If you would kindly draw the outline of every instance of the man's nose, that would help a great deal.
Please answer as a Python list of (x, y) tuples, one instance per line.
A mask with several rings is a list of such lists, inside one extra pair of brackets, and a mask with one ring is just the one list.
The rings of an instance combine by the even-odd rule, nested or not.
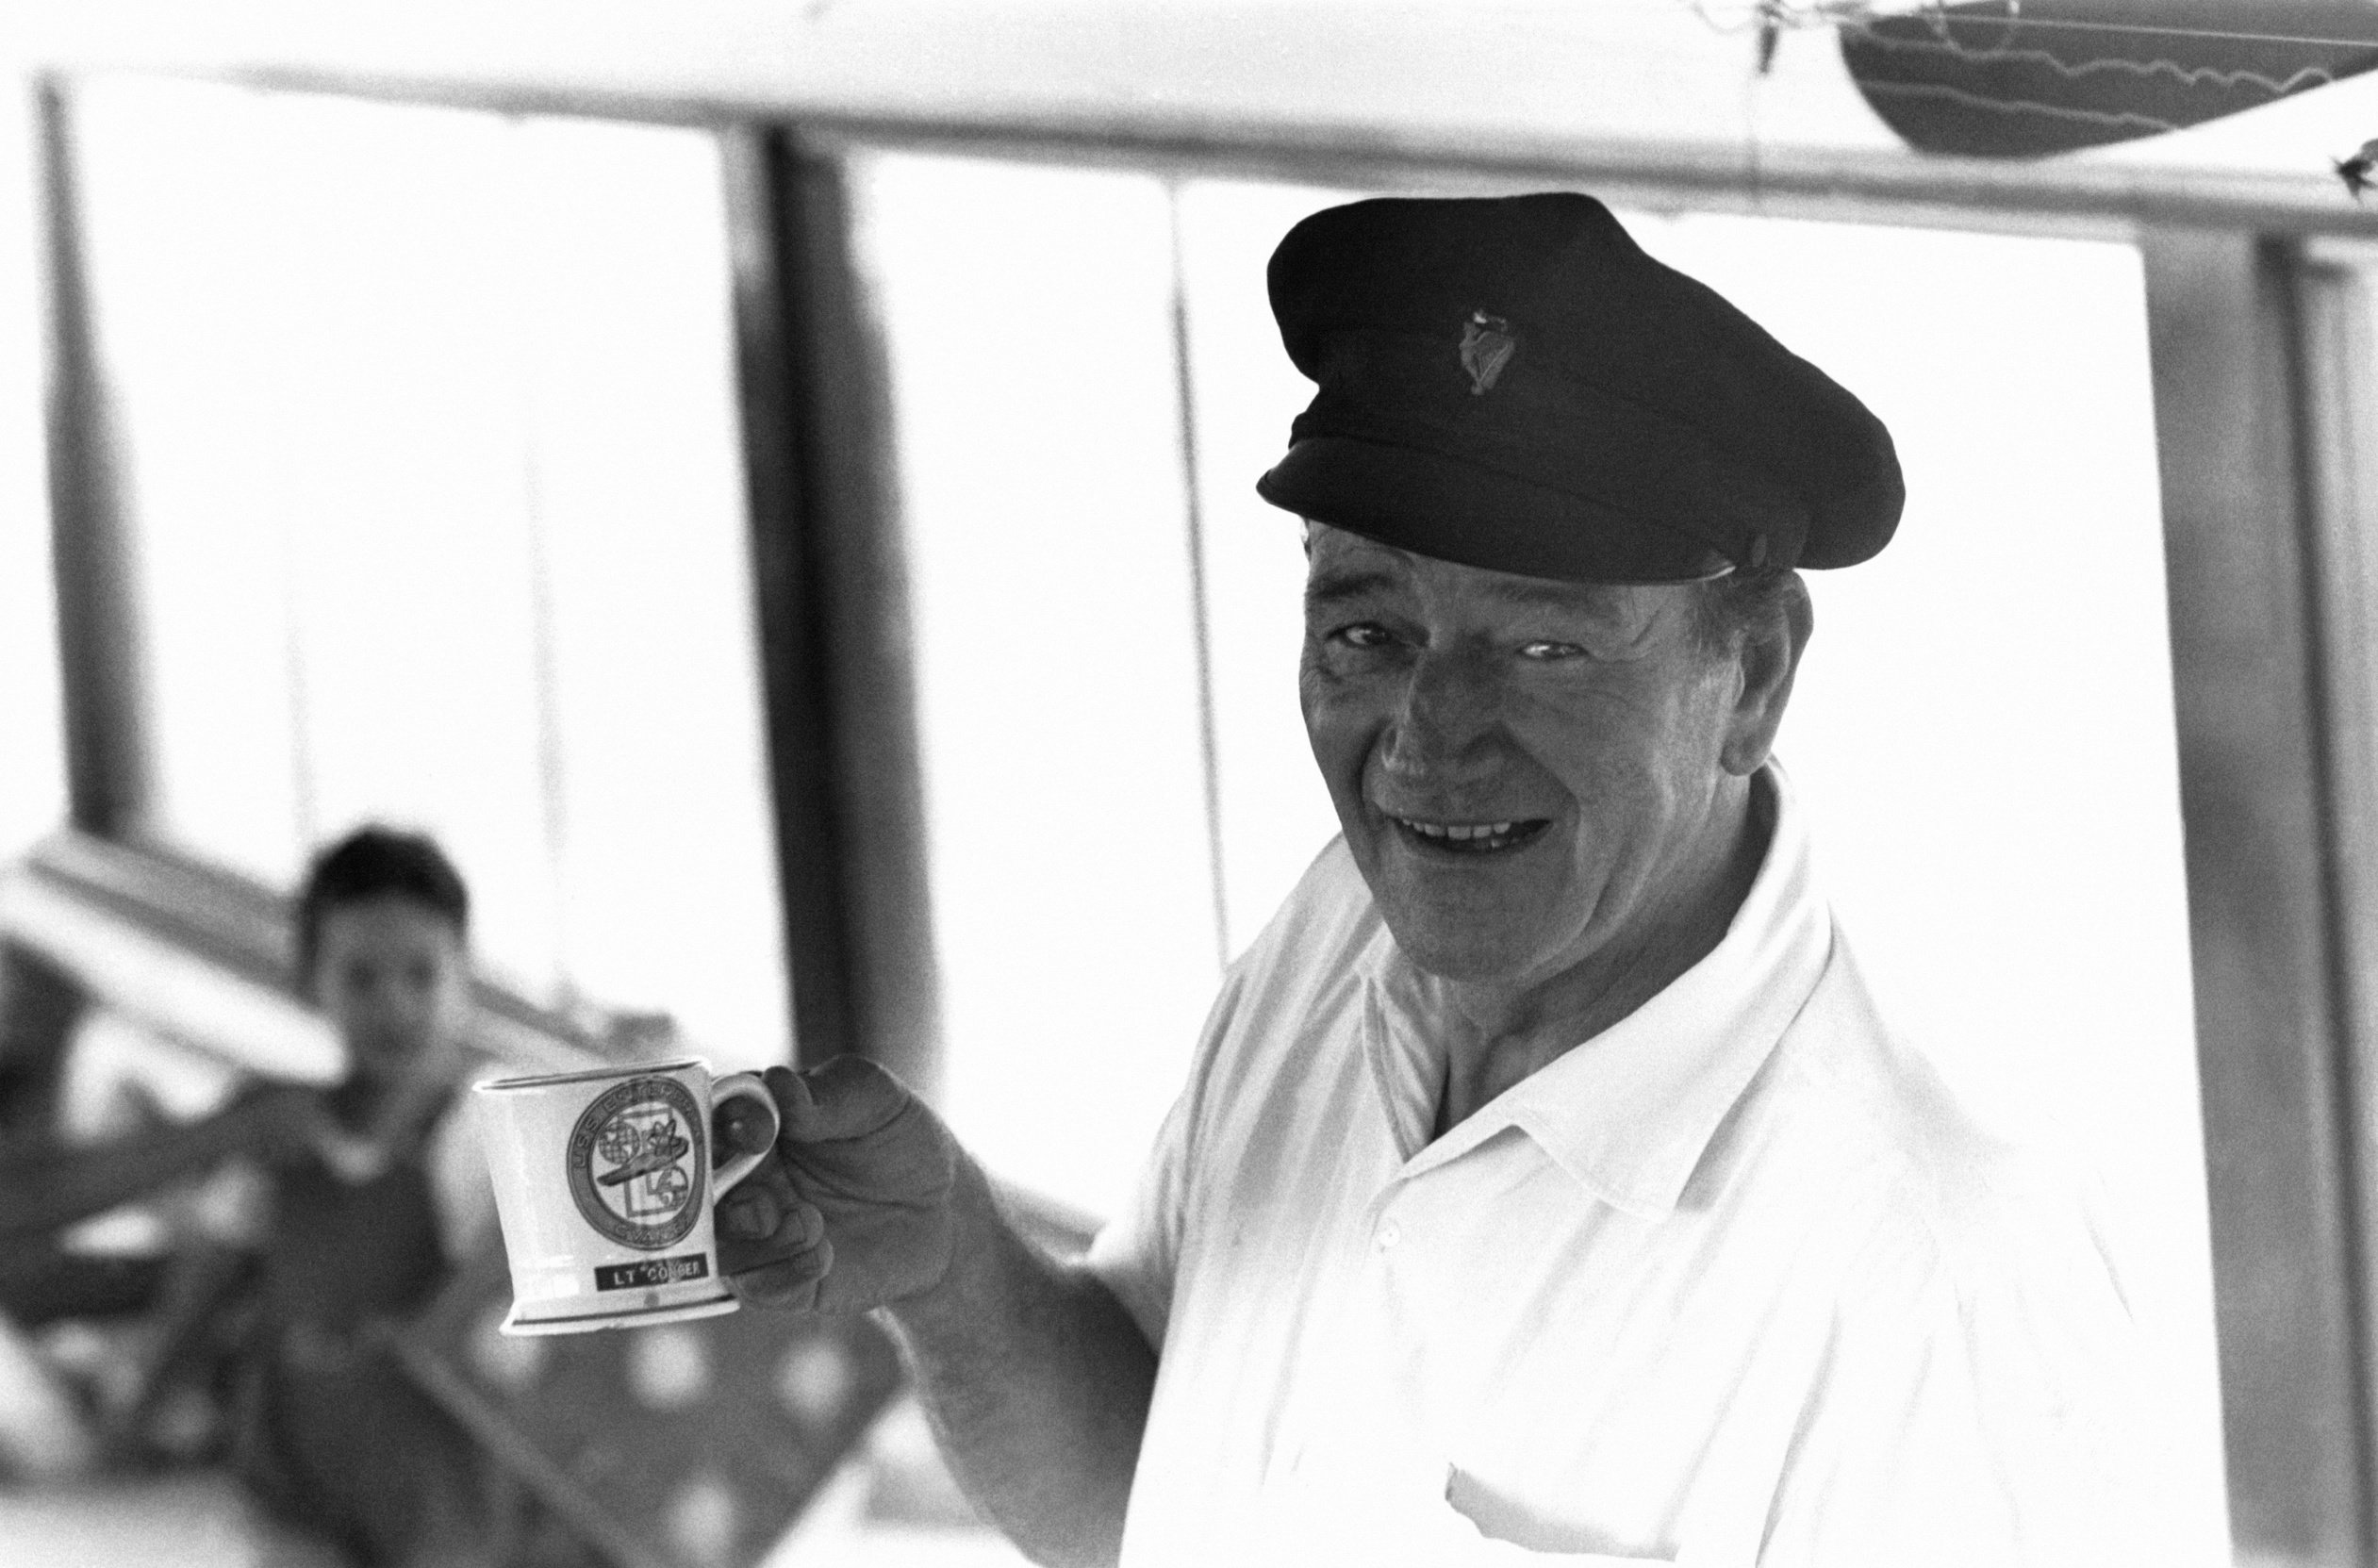
[(1481, 764), (1499, 717), (1499, 693), (1484, 660), (1468, 651), (1425, 649), (1412, 662), (1382, 759), (1391, 775), (1444, 781), (1445, 776)]

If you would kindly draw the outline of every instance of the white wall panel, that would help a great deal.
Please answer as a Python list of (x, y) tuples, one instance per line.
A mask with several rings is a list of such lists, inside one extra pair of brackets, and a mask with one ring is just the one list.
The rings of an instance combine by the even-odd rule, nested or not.
[(1169, 206), (1163, 187), (1149, 178), (933, 159), (883, 158), (861, 166), (862, 240), (887, 331), (913, 597), (933, 920), (943, 983), (947, 1105), (955, 1126), (994, 1170), (1098, 1210), (1118, 1200), (1177, 1087), (1219, 973), (1205, 809), (1186, 517), (1171, 349)]
[(514, 206), (528, 260), (520, 298), (528, 344), (531, 478), (551, 649), (553, 739), (560, 764), (552, 802), (559, 872), (562, 968), (606, 1001), (667, 1008), (714, 1063), (741, 1067), (789, 1059), (791, 1035), (764, 745), (733, 358), (723, 181), (715, 140), (697, 133), (547, 121), (522, 127)]
[(672, 1013), (701, 1048), (735, 1065), (785, 1059), (790, 1029), (759, 716), (718, 156), (707, 134), (113, 79), (76, 95), (103, 363), (130, 487), (153, 778), (148, 831), (278, 883), (293, 880), (311, 846), (367, 818), (426, 828), (447, 845), (473, 886), (475, 946), (489, 968), (547, 1000)]
[(41, 418), (41, 287), (36, 272), (37, 219), (32, 101), (17, 83), (0, 94), (0, 860), (6, 860), (62, 821), (66, 809), (65, 769)]
[(2210, 1263), (2157, 475), (2140, 259), (2130, 245), (1697, 216), (1628, 221), (1648, 250), (1708, 282), (1865, 400), (1893, 431), (1910, 496), (1898, 537), (1871, 564), (1809, 575), (1817, 625), (1778, 744), (1812, 816), (1825, 884), (1889, 1014), (1973, 1103), (2017, 1132), (2065, 1147), (2096, 1175), (2131, 1302), (2172, 1400), (2170, 1514), (2202, 1563), (2225, 1552)]
[(1313, 388), (1281, 351), (1264, 287), (1264, 268), (1274, 245), (1299, 218), (1348, 196), (1307, 188), (1197, 182), (1183, 186), (1179, 198), (1181, 265), (1187, 305), (1214, 697), (1221, 838), (1230, 951), (1235, 957), (1259, 933), (1314, 856), (1338, 832), (1335, 814), (1311, 756), (1299, 709), (1296, 672), (1304, 635), (1302, 523), (1256, 496), (1254, 483), (1284, 452), (1290, 422), (1311, 399)]

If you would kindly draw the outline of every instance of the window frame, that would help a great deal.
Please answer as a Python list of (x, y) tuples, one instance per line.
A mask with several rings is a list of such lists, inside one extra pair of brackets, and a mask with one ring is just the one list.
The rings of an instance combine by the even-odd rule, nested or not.
[[(2368, 605), (2350, 596), (2373, 500), (2340, 465), (2337, 398), (2375, 374), (2305, 322), (2330, 319), (2317, 241), (2378, 234), (2378, 214), (2326, 208), (2243, 183), (2206, 189), (2137, 171), (1804, 156), (1743, 164), (1690, 149), (1339, 131), (1249, 123), (811, 113), (652, 92), (569, 93), (530, 82), (396, 82), (372, 72), (192, 66), (167, 73), (417, 104), (703, 126), (726, 148), (738, 375), (778, 865), (797, 1031), (804, 1059), (857, 1050), (929, 1085), (937, 1049), (915, 715), (883, 357), (850, 251), (840, 158), (856, 149), (922, 150), (1359, 188), (1494, 190), (1586, 185), (1617, 204), (2136, 241), (2145, 261), (2159, 451), (2232, 1538), (2239, 1556), (2288, 1562), (2370, 1561), (2378, 1550), (2370, 1164), (2378, 1080), (2378, 844), (2360, 809), (2377, 799), (2362, 720), (2378, 710)], [(39, 80), (50, 390), (47, 437), (73, 824), (132, 850), (144, 778), (126, 566), (92, 354), (64, 101), (74, 75)]]

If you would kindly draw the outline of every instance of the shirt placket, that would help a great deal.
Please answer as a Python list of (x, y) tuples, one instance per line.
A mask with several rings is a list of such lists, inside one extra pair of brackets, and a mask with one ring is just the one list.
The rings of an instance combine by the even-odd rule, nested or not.
[(1394, 1362), (1388, 1329), (1394, 1273), (1407, 1239), (1397, 1202), (1406, 1183), (1400, 1176), (1374, 1194), (1339, 1233), (1323, 1277), (1324, 1297), (1307, 1330), (1287, 1440), (1275, 1452), (1275, 1480), (1301, 1475), (1308, 1479), (1328, 1466), (1350, 1464), (1394, 1411), (1394, 1390), (1381, 1385)]
[(1401, 1283), (1443, 1263), (1449, 1238), (1430, 1236), (1424, 1215), (1436, 1208), (1421, 1189), (1459, 1178), (1451, 1167), (1507, 1122), (1474, 1121), (1430, 1144), (1424, 1130), (1436, 1112), (1416, 1054), (1398, 1051), (1396, 1032), (1417, 1028), (1374, 982), (1366, 987), (1362, 1048), (1378, 1094), (1381, 1134), (1394, 1141), (1402, 1161), (1337, 1230), (1300, 1353), (1296, 1390), (1282, 1441), (1273, 1451), (1270, 1480), (1312, 1475), (1316, 1467), (1366, 1463), (1426, 1485), (1426, 1459), (1413, 1418), (1416, 1411), (1395, 1324), (1398, 1311), (1413, 1298)]
[(1460, 1435), (1431, 1417), (1431, 1390), (1422, 1379), (1424, 1351), (1443, 1334), (1463, 1329), (1430, 1318), (1430, 1309), (1461, 1262), (1461, 1237), (1444, 1230), (1445, 1216), (1461, 1213), (1468, 1162), (1480, 1158), (1484, 1137), (1475, 1129), (1426, 1149), (1378, 1189), (1341, 1230), (1329, 1273), (1329, 1301), (1308, 1343), (1315, 1355), (1297, 1407), (1294, 1436), (1279, 1452), (1288, 1474), (1361, 1465), (1391, 1484), (1442, 1497), (1445, 1475)]

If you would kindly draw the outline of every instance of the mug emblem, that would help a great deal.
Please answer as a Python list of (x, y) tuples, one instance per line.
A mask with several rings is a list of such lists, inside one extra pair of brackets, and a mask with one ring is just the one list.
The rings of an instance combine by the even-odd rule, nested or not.
[(1471, 379), (1471, 395), (1481, 396), (1493, 388), (1516, 352), (1516, 341), (1506, 320), (1476, 309), (1464, 324), (1459, 349), (1461, 363)]
[(679, 1242), (692, 1230), (699, 1216), (695, 1198), (701, 1187), (705, 1149), (703, 1118), (692, 1094), (674, 1079), (649, 1076), (618, 1084), (591, 1101), (575, 1124), (565, 1153), (569, 1184), (580, 1213), (597, 1231), (617, 1244), (654, 1251)]

